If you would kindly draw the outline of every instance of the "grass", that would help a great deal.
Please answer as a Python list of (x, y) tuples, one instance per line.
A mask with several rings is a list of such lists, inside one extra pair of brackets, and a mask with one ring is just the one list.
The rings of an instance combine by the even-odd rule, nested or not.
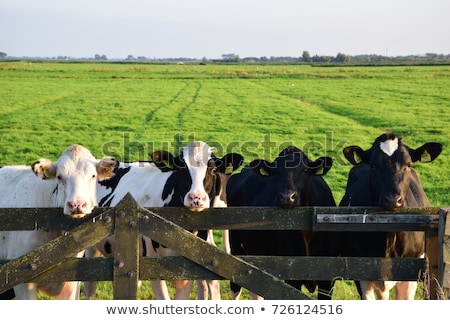
[(342, 154), (343, 147), (355, 144), (368, 149), (376, 137), (387, 130), (398, 133), (410, 147), (415, 148), (430, 140), (444, 143), (444, 152), (431, 164), (414, 164), (421, 176), (424, 188), (433, 206), (448, 206), (450, 202), (450, 182), (445, 173), (450, 169), (449, 140), (450, 66), (330, 67), (313, 67), (302, 65), (181, 65), (90, 63), (37, 63), (19, 61), (0, 63), (0, 165), (30, 164), (40, 157), (56, 160), (67, 146), (77, 143), (87, 146), (98, 158), (109, 154), (123, 161), (147, 160), (153, 149), (168, 149), (176, 154), (178, 147), (194, 139), (203, 140), (217, 147), (219, 155), (229, 152), (238, 152), (244, 155), (246, 163), (258, 157), (272, 160), (284, 146), (293, 144), (302, 149), (312, 158), (328, 155), (334, 158), (334, 166), (325, 177), (331, 188), (337, 203), (343, 195), (349, 166)]

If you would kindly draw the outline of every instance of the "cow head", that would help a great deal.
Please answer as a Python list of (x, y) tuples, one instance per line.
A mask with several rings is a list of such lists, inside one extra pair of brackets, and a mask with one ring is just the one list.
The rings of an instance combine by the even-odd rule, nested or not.
[(255, 159), (248, 165), (256, 174), (273, 180), (275, 189), (277, 193), (277, 203), (273, 203), (273, 205), (289, 208), (296, 206), (301, 206), (308, 205), (306, 202), (306, 191), (308, 188), (308, 183), (311, 176), (322, 176), (326, 174), (332, 166), (332, 159), (329, 157), (321, 157), (314, 161), (310, 160), (301, 150), (293, 146), (289, 146), (280, 152), (277, 158), (271, 163), (265, 160)]
[(372, 205), (385, 207), (391, 210), (404, 207), (407, 193), (410, 188), (411, 179), (414, 179), (416, 174), (412, 166), (415, 161), (430, 162), (439, 156), (442, 150), (442, 144), (433, 142), (427, 143), (416, 149), (411, 149), (405, 145), (400, 137), (394, 134), (384, 134), (377, 138), (370, 149), (364, 150), (357, 146), (351, 146), (347, 147), (342, 151), (351, 164), (356, 165), (362, 163), (369, 165), (370, 169), (369, 178), (372, 197)]
[[(200, 141), (195, 141), (182, 148), (179, 156), (175, 157), (167, 151), (156, 151), (152, 154), (152, 158), (157, 167), (164, 172), (173, 171), (172, 177), (176, 180), (176, 185), (177, 191), (182, 199), (182, 204), (194, 211), (200, 211), (211, 206), (213, 201), (225, 187), (223, 175), (237, 169), (243, 163), (243, 156), (233, 153), (228, 154), (219, 159), (215, 157), (213, 153), (215, 149)], [(171, 203), (170, 206), (177, 206), (179, 203)]]
[(92, 155), (89, 150), (79, 145), (73, 145), (65, 150), (59, 159), (54, 163), (50, 160), (46, 159), (41, 159), (35, 162), (32, 166), (33, 172), (39, 177), (45, 180), (57, 179), (57, 187), (55, 188), (57, 207), (64, 207), (64, 214), (69, 215), (73, 217), (80, 218), (87, 214), (91, 213), (92, 209), (97, 205), (96, 186), (97, 181), (108, 179), (112, 177), (119, 163), (113, 158), (109, 157), (105, 157), (101, 160), (96, 160)]

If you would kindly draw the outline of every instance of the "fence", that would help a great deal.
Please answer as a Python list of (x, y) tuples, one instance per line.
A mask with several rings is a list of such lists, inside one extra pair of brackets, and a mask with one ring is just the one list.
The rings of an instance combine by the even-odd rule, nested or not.
[[(208, 209), (202, 212), (192, 212), (185, 208), (141, 208), (128, 193), (115, 208), (96, 208), (92, 214), (82, 219), (75, 219), (62, 215), (62, 209), (50, 208), (0, 209), (0, 230), (67, 230), (59, 237), (15, 260), (0, 262), (0, 292), (4, 292), (20, 283), (29, 282), (86, 281), (113, 281), (114, 299), (137, 299), (138, 280), (173, 279), (228, 279), (268, 299), (309, 299), (306, 295), (279, 279), (329, 280), (334, 278), (360, 280), (417, 280), (420, 274), (424, 275), (422, 279), (430, 285), (429, 299), (445, 298), (450, 287), (449, 254), (450, 223), (447, 218), (448, 208), (423, 208), (403, 210), (394, 214), (382, 211), (378, 208), (302, 207), (291, 209), (242, 207)], [(185, 231), (194, 229), (286, 229), (322, 231), (425, 231), (427, 259), (327, 257), (272, 257), (232, 256)], [(139, 255), (140, 233), (145, 235), (177, 251), (181, 257), (144, 258)], [(113, 234), (117, 237), (114, 258), (72, 258), (77, 253)]]

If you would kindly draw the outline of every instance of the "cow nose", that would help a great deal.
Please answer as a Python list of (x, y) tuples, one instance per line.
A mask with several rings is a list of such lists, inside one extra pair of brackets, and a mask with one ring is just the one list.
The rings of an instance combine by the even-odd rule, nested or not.
[(386, 195), (384, 198), (384, 204), (386, 207), (395, 209), (400, 208), (404, 206), (404, 201), (401, 195)]
[(87, 207), (87, 202), (82, 200), (77, 200), (75, 201), (70, 201), (67, 203), (67, 207), (70, 213), (75, 214), (81, 213), (84, 212)]
[(207, 195), (204, 193), (200, 192), (196, 192), (194, 193), (189, 193), (187, 197), (188, 202), (188, 206), (192, 207), (196, 207), (196, 208), (200, 207), (204, 207), (204, 206), (207, 201)]
[(295, 192), (281, 192), (280, 195), (280, 203), (282, 207), (293, 207), (297, 200), (297, 193)]

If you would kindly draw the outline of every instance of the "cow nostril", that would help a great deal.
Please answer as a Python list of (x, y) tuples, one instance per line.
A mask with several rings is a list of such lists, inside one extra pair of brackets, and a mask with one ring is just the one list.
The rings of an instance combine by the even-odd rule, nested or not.
[(397, 208), (403, 207), (404, 203), (404, 201), (402, 197), (400, 196), (395, 196), (389, 195), (391, 196), (385, 196), (384, 199), (384, 204), (386, 207)]
[(295, 192), (293, 193), (291, 193), (290, 197), (290, 201), (293, 202), (295, 202), (297, 195)]

